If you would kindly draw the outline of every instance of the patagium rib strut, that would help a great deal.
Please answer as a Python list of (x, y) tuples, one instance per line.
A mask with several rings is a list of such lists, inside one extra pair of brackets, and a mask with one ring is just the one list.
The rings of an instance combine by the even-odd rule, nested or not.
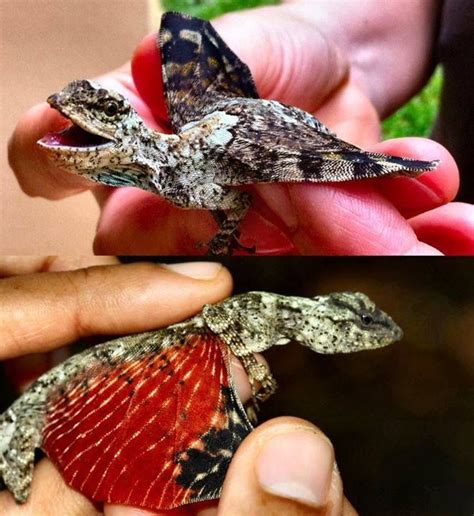
[(230, 50), (209, 22), (177, 13), (165, 13), (162, 18), (158, 44), (161, 52), (163, 84), (170, 121), (175, 134), (162, 134), (147, 127), (127, 100), (121, 95), (86, 80), (73, 81), (59, 93), (48, 97), (49, 104), (74, 124), (61, 133), (49, 133), (38, 142), (62, 168), (102, 184), (114, 186), (133, 186), (158, 194), (179, 207), (210, 210), (218, 226), (218, 232), (207, 245), (210, 254), (231, 254), (235, 248), (246, 249), (238, 242), (239, 226), (252, 202), (250, 194), (232, 187), (241, 185), (281, 182), (337, 182), (376, 177), (404, 175), (414, 177), (437, 166), (437, 161), (428, 162), (367, 152), (341, 140), (313, 116), (299, 109), (271, 100), (260, 99), (248, 67)]
[(201, 313), (186, 321), (155, 331), (123, 337), (94, 347), (72, 357), (39, 378), (0, 418), (0, 478), (18, 502), (25, 502), (29, 495), (34, 466), (35, 448), (42, 448), (61, 473), (67, 483), (95, 502), (128, 505), (159, 512), (195, 502), (218, 498), (233, 454), (252, 427), (235, 389), (230, 372), (230, 351), (239, 357), (249, 377), (254, 400), (265, 400), (275, 391), (276, 383), (268, 367), (258, 362), (254, 354), (293, 340), (319, 353), (346, 353), (383, 347), (400, 339), (403, 333), (393, 320), (364, 295), (359, 293), (338, 293), (310, 298), (286, 296), (262, 292), (248, 292), (203, 308)]

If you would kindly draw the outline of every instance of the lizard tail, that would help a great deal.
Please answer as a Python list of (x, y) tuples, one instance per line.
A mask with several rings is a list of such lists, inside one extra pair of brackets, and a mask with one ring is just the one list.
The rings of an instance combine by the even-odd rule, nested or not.
[(417, 177), (425, 172), (434, 170), (439, 165), (439, 160), (429, 161), (425, 161), (382, 154), (372, 153), (365, 153), (366, 157), (370, 163), (372, 163), (374, 168), (381, 168), (381, 175)]
[(335, 182), (348, 181), (368, 178), (406, 176), (414, 178), (425, 172), (435, 169), (440, 161), (424, 161), (381, 154), (366, 152), (355, 148), (338, 152), (332, 152), (324, 153), (320, 159), (319, 166), (311, 167), (314, 157), (310, 156), (309, 172), (303, 173), (304, 180), (318, 182)]

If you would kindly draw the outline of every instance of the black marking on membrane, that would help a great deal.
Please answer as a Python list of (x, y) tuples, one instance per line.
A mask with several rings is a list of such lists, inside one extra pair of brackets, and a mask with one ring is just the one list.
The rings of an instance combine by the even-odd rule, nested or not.
[(321, 170), (321, 165), (323, 160), (313, 152), (306, 150), (301, 150), (298, 157), (298, 166), (305, 180), (317, 180), (322, 177)]
[[(210, 497), (217, 497), (220, 493), (224, 478), (230, 464), (231, 458), (242, 441), (250, 431), (246, 418), (236, 401), (230, 388), (222, 386), (221, 391), (224, 399), (223, 403), (228, 416), (228, 428), (219, 429), (211, 428), (201, 438), (202, 448), (192, 448), (178, 452), (175, 456), (175, 461), (181, 465), (181, 471), (176, 480), (177, 484), (192, 490), (193, 493), (204, 491)], [(236, 411), (239, 416), (236, 421), (229, 416)], [(196, 480), (203, 474), (202, 480)]]
[(419, 160), (405, 158), (393, 156), (386, 156), (385, 161), (403, 166), (406, 170), (413, 171), (417, 170), (421, 171), (432, 170), (438, 162), (430, 162)]

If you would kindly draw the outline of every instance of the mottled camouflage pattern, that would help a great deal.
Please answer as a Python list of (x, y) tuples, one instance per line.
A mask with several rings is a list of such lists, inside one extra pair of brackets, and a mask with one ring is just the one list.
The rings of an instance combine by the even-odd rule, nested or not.
[(317, 119), (302, 110), (273, 101), (260, 99), (248, 68), (227, 46), (208, 22), (177, 13), (168, 13), (163, 16), (159, 36), (163, 81), (169, 117), (176, 134), (170, 135), (160, 134), (146, 127), (128, 102), (120, 95), (87, 81), (74, 81), (61, 92), (49, 98), (50, 104), (84, 131), (96, 136), (80, 144), (74, 144), (74, 138), (80, 139), (77, 130), (54, 135), (48, 135), (39, 142), (63, 168), (103, 184), (114, 186), (136, 186), (160, 195), (179, 207), (211, 210), (220, 230), (207, 246), (211, 254), (228, 254), (238, 246), (238, 229), (251, 203), (251, 194), (232, 188), (241, 185), (280, 182), (335, 182), (376, 177), (404, 175), (414, 177), (437, 166), (437, 162), (427, 162), (366, 152), (339, 139)]
[[(402, 331), (388, 315), (378, 309), (365, 295), (358, 293), (337, 293), (313, 298), (293, 297), (261, 292), (251, 292), (230, 298), (218, 304), (205, 306), (200, 314), (187, 321), (160, 330), (120, 338), (92, 348), (72, 357), (38, 379), (0, 418), (0, 477), (19, 503), (27, 500), (33, 471), (35, 449), (42, 447), (46, 416), (50, 424), (59, 402), (69, 403), (73, 392), (76, 398), (86, 396), (93, 386), (107, 386), (107, 378), (119, 370), (125, 371), (118, 375), (125, 388), (131, 388), (131, 395), (136, 392), (136, 387), (128, 385), (135, 379), (125, 370), (143, 361), (143, 369), (149, 367), (149, 359), (166, 361), (160, 368), (168, 376), (181, 365), (168, 360), (166, 353), (171, 347), (179, 352), (179, 345), (186, 346), (190, 336), (197, 339), (200, 335), (210, 339), (217, 338), (227, 344), (232, 352), (240, 358), (249, 376), (254, 399), (264, 400), (274, 392), (276, 383), (268, 367), (257, 362), (254, 353), (264, 351), (274, 345), (283, 345), (293, 340), (319, 353), (343, 353), (372, 349), (388, 345), (402, 338)], [(236, 394), (232, 379), (227, 382), (228, 429), (235, 429), (220, 442), (214, 434), (213, 448), (222, 451), (213, 457), (229, 457), (251, 428)], [(208, 473), (200, 473), (199, 500), (217, 497), (225, 475), (225, 468), (209, 467)], [(188, 460), (180, 474), (183, 482), (195, 469)], [(209, 391), (214, 379), (197, 376), (193, 381), (207, 382)], [(206, 475), (210, 475), (213, 472), (206, 491)], [(101, 400), (95, 401), (89, 398), (90, 402), (104, 406)], [(216, 471), (220, 471), (219, 482), (215, 478)], [(169, 400), (157, 400), (159, 413), (159, 404)], [(257, 394), (257, 384), (263, 386)], [(214, 415), (204, 415), (212, 420)], [(47, 433), (55, 430), (54, 425)], [(169, 480), (179, 482), (179, 478)]]

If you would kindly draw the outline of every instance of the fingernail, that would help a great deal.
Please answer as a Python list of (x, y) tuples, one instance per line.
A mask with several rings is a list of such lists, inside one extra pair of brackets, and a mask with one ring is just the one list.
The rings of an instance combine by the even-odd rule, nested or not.
[(182, 275), (201, 280), (209, 280), (214, 279), (222, 268), (222, 264), (215, 262), (188, 262), (184, 263), (166, 264), (161, 264), (164, 268), (169, 269)]
[(303, 504), (319, 507), (324, 506), (327, 502), (334, 464), (334, 454), (332, 446), (327, 439), (309, 430), (296, 430), (291, 432), (277, 435), (264, 444), (257, 458), (256, 467), (256, 472), (259, 483), (264, 490), (274, 495), (295, 500)]

